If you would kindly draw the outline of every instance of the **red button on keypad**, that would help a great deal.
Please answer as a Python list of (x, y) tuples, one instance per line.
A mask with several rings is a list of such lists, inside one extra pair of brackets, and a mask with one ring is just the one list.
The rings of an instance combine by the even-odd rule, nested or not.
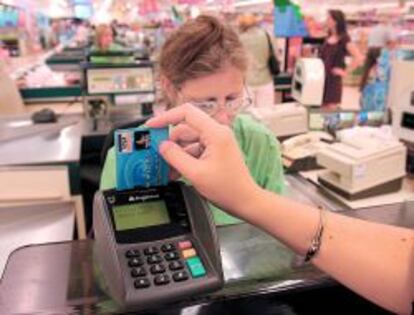
[(187, 249), (192, 248), (192, 244), (191, 241), (182, 241), (178, 243), (178, 246), (180, 250), (184, 250)]

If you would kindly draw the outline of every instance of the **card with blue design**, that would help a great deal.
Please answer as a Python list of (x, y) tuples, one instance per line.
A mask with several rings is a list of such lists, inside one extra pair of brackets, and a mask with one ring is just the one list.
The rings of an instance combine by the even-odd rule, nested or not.
[(168, 165), (159, 153), (159, 145), (164, 141), (168, 139), (168, 128), (161, 128), (157, 129), (142, 127), (136, 128), (122, 129), (115, 131), (116, 165), (116, 186), (117, 190), (121, 190), (132, 189), (136, 187), (150, 187), (167, 185), (169, 180), (168, 177), (169, 169)]

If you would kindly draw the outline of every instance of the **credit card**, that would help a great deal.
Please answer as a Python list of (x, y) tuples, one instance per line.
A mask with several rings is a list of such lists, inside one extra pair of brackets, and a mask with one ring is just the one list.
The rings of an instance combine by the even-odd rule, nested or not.
[(141, 127), (125, 129), (116, 130), (114, 136), (116, 151), (116, 178), (117, 180), (116, 189), (121, 190), (132, 189), (139, 186), (144, 187), (164, 186), (168, 184), (168, 177), (169, 169), (168, 165), (159, 153), (159, 145), (164, 141), (168, 139), (168, 128), (161, 128), (157, 129)]

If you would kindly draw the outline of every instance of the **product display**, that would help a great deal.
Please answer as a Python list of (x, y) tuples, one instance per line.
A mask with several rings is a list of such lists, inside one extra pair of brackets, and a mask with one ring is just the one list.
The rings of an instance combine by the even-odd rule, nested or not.
[(34, 68), (21, 77), (17, 79), (18, 84), (20, 88), (33, 88), (56, 87), (63, 87), (76, 85), (80, 85), (80, 80), (81, 74), (74, 72), (58, 72), (52, 71), (47, 65), (43, 65)]

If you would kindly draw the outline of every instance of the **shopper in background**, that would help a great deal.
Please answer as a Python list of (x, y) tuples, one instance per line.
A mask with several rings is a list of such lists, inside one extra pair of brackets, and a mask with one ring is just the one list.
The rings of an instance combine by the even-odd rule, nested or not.
[(368, 51), (363, 68), (363, 72), (360, 85), (361, 99), (361, 109), (365, 111), (373, 111), (379, 108), (383, 109), (384, 100), (383, 77), (379, 75), (378, 63), (378, 59), (382, 50), (378, 47), (371, 47)]
[(329, 10), (327, 21), (328, 35), (321, 49), (320, 56), (324, 63), (325, 67), (325, 84), (323, 100), (323, 108), (326, 109), (333, 110), (337, 109), (342, 100), (343, 78), (346, 74), (346, 69), (345, 58), (349, 53), (353, 58), (353, 62), (351, 66), (351, 70), (354, 69), (363, 63), (363, 57), (356, 47), (351, 41), (347, 31), (347, 27), (344, 13), (339, 10)]
[(114, 36), (112, 28), (110, 26), (105, 24), (101, 24), (96, 27), (95, 34), (95, 42), (91, 49), (92, 50), (102, 52), (121, 50), (121, 46), (119, 45), (114, 42)]
[(392, 26), (391, 19), (388, 18), (381, 23), (379, 23), (373, 27), (369, 34), (368, 39), (368, 48), (383, 48), (388, 45), (389, 41), (389, 40), (393, 35), (396, 30), (394, 30)]
[[(411, 314), (414, 295), (414, 230), (367, 221), (350, 217), (343, 214), (317, 209), (291, 200), (260, 188), (250, 176), (235, 138), (229, 128), (218, 123), (196, 108), (186, 105), (171, 110), (147, 122), (147, 126), (156, 128), (179, 124), (181, 132), (177, 132), (160, 146), (160, 153), (168, 163), (190, 181), (201, 194), (233, 215), (237, 216), (261, 228), (313, 262), (318, 267), (346, 286), (370, 300), (389, 310), (399, 314)], [(188, 144), (189, 138), (205, 147), (203, 153), (194, 157), (179, 145), (184, 141)]]
[(114, 20), (110, 23), (110, 27), (112, 31), (113, 36), (116, 37), (118, 36), (118, 32), (119, 24), (117, 20), (116, 19)]
[[(258, 185), (263, 188), (278, 193), (282, 193), (284, 188), (284, 179), (281, 159), (280, 146), (272, 132), (248, 116), (241, 113), (243, 109), (250, 105), (251, 101), (246, 93), (245, 76), (247, 65), (247, 57), (243, 46), (236, 32), (230, 27), (221, 23), (217, 18), (203, 15), (188, 21), (168, 37), (160, 53), (159, 62), (162, 89), (168, 100), (170, 108), (187, 103), (191, 103), (201, 109), (218, 122), (223, 125), (231, 126), (250, 172)], [(101, 179), (101, 189), (107, 189), (116, 187), (115, 166), (115, 152), (112, 148), (107, 155)], [(241, 222), (211, 205), (216, 224), (228, 224)], [(202, 147), (190, 145), (185, 149), (195, 154), (203, 152)], [(172, 137), (181, 130), (180, 126), (171, 132)]]
[(147, 38), (144, 33), (139, 24), (138, 23), (134, 23), (131, 25), (126, 27), (125, 33), (124, 36), (125, 44), (129, 47), (133, 48), (135, 52), (135, 54), (139, 54), (140, 58), (149, 58), (152, 52), (150, 48), (146, 44)]
[(361, 96), (361, 109), (365, 111), (385, 111), (386, 109), (389, 85), (391, 74), (391, 64), (393, 59), (398, 58), (398, 52), (397, 47), (398, 41), (395, 34), (389, 33), (385, 39), (384, 38), (385, 43), (384, 47), (369, 47), (363, 70), (363, 73), (360, 86)]
[[(109, 25), (101, 24), (96, 27), (95, 34), (95, 44), (91, 47), (90, 54), (90, 61), (93, 63), (122, 63), (126, 64), (134, 62), (134, 55), (122, 55), (124, 48), (120, 45), (114, 42), (113, 32), (111, 27)], [(121, 53), (118, 55), (111, 55), (110, 53), (115, 53), (117, 52)], [(107, 56), (105, 53), (109, 53)]]
[(154, 53), (157, 53), (161, 48), (164, 43), (166, 38), (165, 29), (165, 28), (160, 21), (159, 23), (157, 23), (154, 36)]
[(51, 30), (49, 33), (48, 39), (50, 47), (54, 47), (58, 45), (59, 43), (59, 28), (59, 22), (57, 21), (53, 21), (51, 24)]
[(76, 43), (80, 46), (85, 46), (87, 43), (88, 45), (89, 35), (89, 27), (87, 23), (87, 22), (82, 21), (78, 23), (77, 24), (75, 39)]
[(252, 96), (254, 105), (257, 106), (270, 106), (274, 105), (274, 85), (272, 76), (268, 64), (270, 55), (269, 40), (266, 34), (266, 31), (259, 26), (256, 16), (249, 14), (244, 14), (239, 17), (238, 21), (240, 32), (240, 38), (248, 54), (248, 69), (246, 77), (246, 81)]

